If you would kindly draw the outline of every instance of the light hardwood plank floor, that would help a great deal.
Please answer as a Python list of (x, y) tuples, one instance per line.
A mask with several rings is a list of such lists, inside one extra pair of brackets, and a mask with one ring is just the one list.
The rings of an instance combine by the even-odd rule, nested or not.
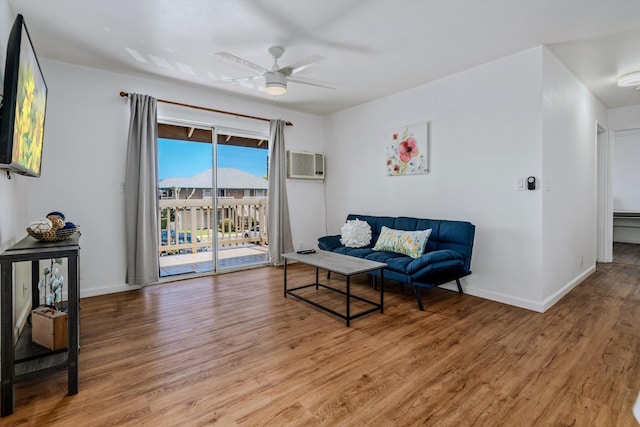
[(640, 244), (636, 244), (617, 242), (613, 242), (613, 262), (640, 265)]
[[(16, 413), (0, 420), (3, 425), (60, 426), (319, 426), (637, 426), (631, 411), (640, 386), (640, 266), (614, 263), (598, 265), (597, 272), (543, 314), (441, 289), (424, 292), (426, 312), (419, 311), (411, 289), (390, 285), (385, 293), (385, 312), (364, 315), (347, 328), (343, 321), (292, 297), (283, 298), (282, 269), (270, 267), (149, 287), (142, 290), (82, 299), (81, 309), (80, 393), (66, 397), (66, 371), (16, 385)], [(289, 269), (292, 284), (310, 281), (315, 270), (296, 264)], [(376, 297), (366, 277), (357, 278), (353, 287), (365, 296)], [(331, 285), (341, 286), (345, 280), (332, 276)], [(321, 291), (315, 297), (328, 301), (332, 299)]]

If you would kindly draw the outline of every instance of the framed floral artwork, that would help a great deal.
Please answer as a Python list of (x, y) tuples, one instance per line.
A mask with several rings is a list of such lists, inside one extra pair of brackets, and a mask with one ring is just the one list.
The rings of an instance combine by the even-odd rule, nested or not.
[(420, 174), (424, 174), (429, 173), (429, 141), (428, 122), (408, 125), (394, 129), (389, 132), (386, 163), (388, 176), (394, 176)]

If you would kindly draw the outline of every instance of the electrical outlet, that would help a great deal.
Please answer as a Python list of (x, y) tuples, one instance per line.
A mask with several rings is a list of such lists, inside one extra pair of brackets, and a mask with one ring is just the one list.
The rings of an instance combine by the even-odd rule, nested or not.
[(27, 286), (23, 283), (22, 282), (23, 294), (22, 296), (25, 297), (27, 292)]
[(580, 259), (579, 263), (580, 267), (583, 267), (584, 263), (584, 256), (582, 255), (580, 255)]

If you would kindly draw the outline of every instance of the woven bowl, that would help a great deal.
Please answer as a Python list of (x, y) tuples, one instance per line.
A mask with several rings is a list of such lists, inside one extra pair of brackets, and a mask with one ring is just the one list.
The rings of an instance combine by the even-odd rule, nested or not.
[(49, 242), (54, 242), (63, 241), (68, 239), (74, 234), (79, 231), (79, 227), (74, 228), (53, 230), (51, 230), (44, 232), (36, 232), (28, 228), (26, 229), (29, 235), (35, 238), (40, 241)]

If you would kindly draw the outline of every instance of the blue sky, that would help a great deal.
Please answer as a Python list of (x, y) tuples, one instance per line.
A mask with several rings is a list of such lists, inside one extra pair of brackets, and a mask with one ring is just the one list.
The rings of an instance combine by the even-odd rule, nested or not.
[[(159, 180), (171, 177), (189, 177), (197, 174), (212, 167), (212, 144), (208, 143), (182, 141), (158, 138), (158, 156)], [(224, 167), (237, 168), (261, 177), (266, 175), (267, 169), (267, 158), (268, 150), (243, 147), (220, 145), (218, 149), (218, 167)]]

